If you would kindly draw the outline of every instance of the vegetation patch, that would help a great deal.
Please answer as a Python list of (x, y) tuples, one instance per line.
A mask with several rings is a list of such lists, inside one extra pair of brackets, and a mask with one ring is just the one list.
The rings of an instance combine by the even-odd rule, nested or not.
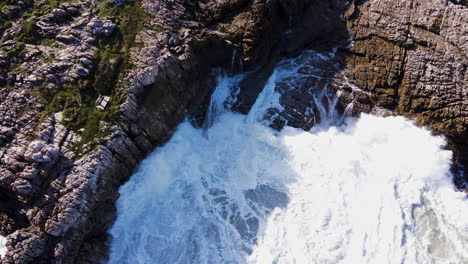
[[(57, 112), (62, 112), (63, 116), (62, 124), (71, 130), (77, 132), (81, 131), (82, 140), (74, 145), (73, 149), (78, 155), (85, 154), (81, 152), (83, 145), (90, 144), (97, 147), (95, 140), (107, 136), (110, 132), (102, 130), (100, 125), (102, 120), (112, 125), (119, 123), (120, 106), (125, 98), (123, 91), (117, 89), (112, 93), (110, 102), (106, 109), (103, 111), (97, 109), (95, 99), (98, 95), (95, 91), (91, 90), (89, 86), (90, 80), (85, 80), (76, 84), (67, 84), (60, 87), (60, 89), (49, 89), (43, 86), (38, 94), (42, 100), (48, 102), (45, 106), (43, 113), (43, 118)], [(85, 93), (87, 88), (90, 93)]]
[[(130, 49), (135, 45), (135, 37), (143, 28), (143, 19), (146, 14), (142, 9), (137, 1), (129, 5), (118, 7), (110, 7), (104, 2), (98, 9), (100, 16), (111, 16), (118, 25), (111, 36), (99, 40), (97, 53), (94, 63), (95, 67), (88, 77), (84, 78), (73, 84), (67, 83), (51, 89), (46, 87), (41, 88), (38, 95), (45, 105), (43, 116), (47, 116), (57, 112), (63, 112), (62, 123), (68, 128), (76, 132), (80, 131), (82, 140), (74, 145), (73, 149), (79, 156), (86, 154), (82, 152), (84, 145), (91, 145), (90, 151), (97, 146), (96, 140), (106, 136), (111, 132), (100, 129), (102, 120), (110, 125), (121, 123), (120, 116), (120, 106), (126, 98), (126, 92), (121, 85), (125, 74), (131, 67), (129, 60)], [(96, 101), (100, 94), (110, 96), (110, 102), (104, 110), (97, 110)]]
[[(101, 125), (103, 121), (111, 126), (120, 123), (120, 107), (127, 95), (122, 85), (125, 74), (132, 66), (129, 61), (130, 48), (140, 45), (135, 42), (137, 34), (144, 28), (144, 18), (148, 16), (141, 7), (139, 0), (126, 5), (114, 8), (106, 1), (101, 1), (94, 11), (102, 17), (108, 17), (118, 25), (111, 36), (98, 40), (96, 57), (93, 63), (94, 67), (88, 76), (80, 79), (75, 83), (62, 83), (52, 87), (43, 86), (36, 89), (36, 94), (45, 106), (39, 117), (44, 118), (58, 112), (62, 112), (63, 116), (62, 124), (71, 130), (80, 133), (82, 140), (73, 146), (73, 150), (80, 156), (86, 154), (82, 152), (84, 145), (92, 146), (86, 150), (93, 150), (97, 145), (96, 141), (108, 135), (111, 131), (103, 131)], [(38, 1), (34, 4), (34, 8), (24, 14), (21, 34), (17, 37), (15, 46), (6, 50), (11, 60), (10, 70), (19, 69), (19, 65), (23, 62), (26, 51), (26, 44), (41, 45), (56, 48), (60, 45), (55, 41), (40, 35), (40, 31), (36, 24), (38, 17), (45, 15), (64, 3), (73, 1), (67, 0), (47, 0), (42, 2)], [(111, 97), (109, 103), (103, 111), (96, 108), (96, 101), (100, 94)], [(41, 60), (46, 63), (54, 62), (55, 58), (53, 54), (41, 54)], [(2, 22), (0, 17), (0, 32), (12, 25), (10, 21)], [(0, 8), (5, 8), (6, 4), (2, 1)]]
[(3, 11), (8, 8), (8, 3), (5, 1), (1, 2), (0, 3), (0, 12)]
[(12, 22), (9, 20), (2, 20), (0, 17), (0, 35), (8, 28), (12, 25)]
[(10, 57), (22, 57), (24, 56), (26, 52), (25, 48), (25, 44), (22, 42), (17, 42), (13, 48), (7, 51), (7, 55)]
[(23, 25), (21, 34), (17, 37), (17, 41), (18, 41), (30, 44), (39, 44), (42, 38), (40, 34), (38, 33), (40, 29), (39, 28), (35, 23), (36, 23), (35, 18), (32, 18), (24, 24)]
[(9, 6), (9, 4), (4, 0), (0, 0), (0, 36), (2, 36), (5, 30), (9, 28), (12, 24), (12, 21), (7, 17), (3, 14), (3, 10), (4, 12)]
[(37, 17), (42, 16), (50, 12), (55, 8), (58, 8), (61, 4), (65, 3), (69, 3), (76, 2), (76, 0), (47, 0), (43, 2), (39, 1), (38, 0), (36, 4), (35, 2), (34, 9), (29, 13), (25, 14), (26, 17)]

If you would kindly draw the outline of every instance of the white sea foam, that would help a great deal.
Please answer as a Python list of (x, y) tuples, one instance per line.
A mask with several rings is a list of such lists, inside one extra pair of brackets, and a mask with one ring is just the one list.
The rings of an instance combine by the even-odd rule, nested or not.
[(252, 254), (248, 259), (250, 263), (468, 263), (468, 202), (464, 194), (454, 192), (449, 173), (450, 152), (441, 150), (444, 143), (442, 138), (431, 136), (428, 131), (416, 127), (401, 117), (383, 118), (363, 115), (358, 121), (342, 130), (332, 128), (312, 133), (305, 133), (290, 129), (282, 134), (283, 142), (292, 156), (289, 163), (296, 176), (295, 182), (289, 184), (287, 193), (291, 199), (287, 207), (275, 209), (269, 217)]
[(316, 126), (310, 133), (289, 127), (278, 133), (261, 122), (264, 112), (270, 107), (278, 107), (278, 95), (274, 88), (283, 73), (280, 69), (273, 74), (248, 117), (222, 110), (224, 101), (232, 97), (237, 77), (220, 79), (219, 90), (213, 94), (211, 108), (217, 109), (206, 130), (196, 129), (187, 122), (181, 124), (170, 141), (143, 161), (137, 173), (120, 189), (121, 197), (117, 203), (118, 217), (110, 232), (114, 236), (109, 263), (376, 263), (468, 263), (468, 202), (465, 194), (454, 192), (449, 172), (451, 153), (442, 149), (445, 143), (443, 138), (434, 136), (401, 117), (379, 117), (364, 115), (358, 119), (349, 119), (339, 127), (327, 125)]
[(7, 241), (5, 237), (1, 236), (0, 237), (0, 259), (4, 257), (7, 251), (6, 244)]

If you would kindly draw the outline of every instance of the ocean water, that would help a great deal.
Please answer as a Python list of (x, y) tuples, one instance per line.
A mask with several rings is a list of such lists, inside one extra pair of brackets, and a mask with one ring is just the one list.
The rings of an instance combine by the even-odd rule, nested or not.
[(401, 117), (381, 117), (363, 114), (360, 118), (339, 117), (333, 109), (336, 99), (333, 95), (311, 89), (318, 105), (326, 99), (327, 103), (318, 107), (324, 120), (310, 131), (287, 127), (279, 132), (270, 128), (266, 112), (271, 108), (281, 109), (277, 84), (295, 75), (298, 82), (304, 75), (296, 65), (328, 59), (323, 55), (310, 52), (299, 58), (280, 63), (247, 116), (233, 113), (229, 110), (238, 92), (237, 84), (242, 76), (226, 77), (220, 76), (217, 89), (213, 94), (205, 128), (195, 128), (188, 122), (182, 123), (168, 143), (156, 149), (140, 166), (138, 170), (120, 190), (121, 196), (117, 203), (118, 218), (110, 231), (113, 237), (109, 263), (360, 263), (468, 263), (468, 201), (465, 193), (455, 192), (449, 171), (451, 152), (444, 150), (445, 140)]

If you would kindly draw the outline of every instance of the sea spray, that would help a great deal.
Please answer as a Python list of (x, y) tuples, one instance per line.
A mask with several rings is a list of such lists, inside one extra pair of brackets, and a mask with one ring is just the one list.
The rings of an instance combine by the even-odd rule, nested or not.
[(6, 243), (7, 242), (5, 237), (1, 236), (0, 237), (0, 259), (5, 256), (6, 252), (7, 252)]
[(297, 65), (310, 62), (300, 57), (279, 64), (248, 116), (233, 113), (228, 110), (238, 91), (236, 84), (243, 76), (220, 77), (209, 108), (205, 130), (194, 128), (188, 121), (181, 124), (169, 142), (155, 151), (141, 164), (139, 169), (120, 190), (121, 196), (117, 203), (118, 217), (110, 232), (114, 238), (111, 247), (110, 263), (467, 263), (468, 254), (464, 247), (468, 242), (468, 202), (465, 195), (454, 191), (449, 172), (451, 153), (443, 149), (445, 143), (443, 138), (432, 136), (429, 131), (418, 127), (402, 117), (377, 117), (363, 114), (359, 119), (347, 119), (336, 114), (334, 107), (336, 100), (325, 91), (314, 91), (315, 104), (328, 103), (319, 106), (322, 115), (328, 118), (308, 132), (288, 127), (279, 132), (269, 128), (270, 119), (265, 120), (267, 109), (276, 108), (280, 110), (278, 82), (291, 81), (290, 86), (301, 80)]

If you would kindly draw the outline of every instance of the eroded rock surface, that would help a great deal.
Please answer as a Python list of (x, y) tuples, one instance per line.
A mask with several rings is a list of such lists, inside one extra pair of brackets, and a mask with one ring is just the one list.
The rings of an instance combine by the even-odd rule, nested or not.
[[(446, 135), (456, 155), (455, 162), (467, 167), (468, 151), (468, 11), (467, 4), (457, 0), (458, 4), (442, 0), (420, 1), (411, 1), (371, 0), (367, 1), (356, 1), (352, 3), (345, 14), (351, 38), (354, 42), (346, 59), (346, 70), (344, 74), (353, 84), (367, 92), (353, 95), (362, 97), (367, 103), (356, 104), (355, 111), (367, 112), (376, 107), (390, 109), (397, 113), (414, 119), (420, 125), (429, 126), (435, 133)], [(353, 96), (343, 93), (344, 102), (348, 103)]]

